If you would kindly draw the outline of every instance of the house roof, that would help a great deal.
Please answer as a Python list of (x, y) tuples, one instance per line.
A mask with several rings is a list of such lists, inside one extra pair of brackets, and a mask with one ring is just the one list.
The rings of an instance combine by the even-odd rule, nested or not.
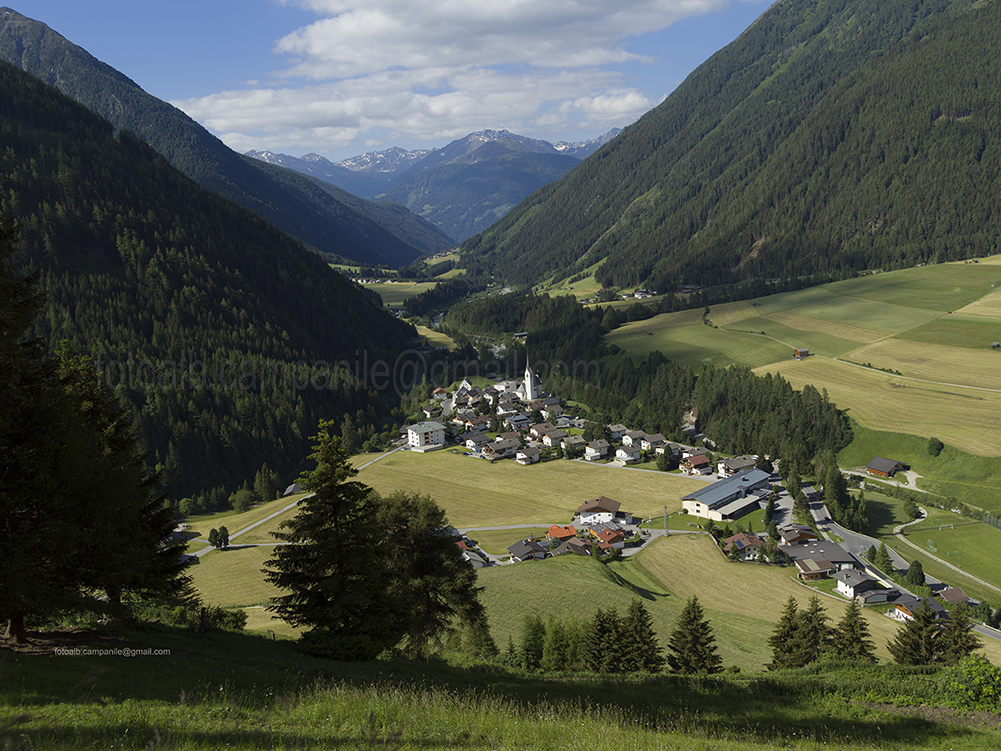
[(642, 453), (642, 450), (638, 446), (632, 445), (634, 446), (622, 446), (618, 447), (616, 451), (617, 453), (621, 452), (621, 453), (633, 455)]
[(726, 479), (715, 482), (688, 495), (684, 496), (682, 500), (694, 500), (712, 507), (742, 493), (746, 494), (771, 478), (770, 474), (756, 468), (742, 471)]
[(621, 432), (625, 433), (627, 430), (626, 426), (619, 424), (611, 424), (607, 426), (612, 432)]
[(811, 540), (804, 543), (795, 545), (781, 546), (780, 550), (795, 562), (808, 559), (821, 560), (841, 565), (857, 565), (857, 559), (838, 544), (832, 542), (817, 540)]
[(804, 558), (795, 561), (795, 564), (802, 573), (807, 574), (826, 573), (834, 570), (837, 566), (833, 563), (822, 559), (818, 560), (810, 558)]
[(684, 461), (691, 466), (701, 465), (705, 464), (709, 464), (708, 458), (703, 454), (698, 454), (687, 457)]
[(424, 421), (411, 425), (407, 430), (418, 433), (427, 433), (437, 431), (444, 431), (446, 427), (442, 424), (434, 421)]
[(646, 437), (645, 431), (639, 430), (634, 431), (628, 431), (625, 435), (634, 440), (640, 440)]
[(832, 577), (837, 580), (843, 582), (848, 586), (854, 588), (864, 583), (871, 583), (875, 584), (876, 580), (871, 576), (864, 572), (852, 569), (848, 569), (836, 572)]
[(602, 542), (614, 543), (625, 539), (624, 533), (620, 530), (601, 529), (593, 534)]
[(645, 440), (650, 443), (662, 443), (666, 440), (664, 436), (659, 433), (651, 434), (646, 435)]
[(528, 447), (517, 450), (518, 456), (523, 456), (528, 457), (537, 456), (541, 455), (541, 450), (536, 447)]
[(732, 546), (740, 550), (749, 547), (759, 547), (763, 544), (763, 540), (757, 535), (753, 533), (742, 532), (724, 539), (725, 547), (728, 552)]
[(598, 511), (606, 511), (614, 514), (620, 510), (621, 502), (603, 496), (588, 501), (583, 504), (577, 509), (577, 513), (593, 512)]
[(750, 468), (755, 466), (757, 460), (755, 456), (749, 455), (741, 455), (743, 456), (734, 457), (726, 459), (721, 462), (724, 466), (732, 470), (737, 471)]
[(545, 548), (535, 540), (522, 540), (506, 549), (515, 557), (521, 558), (531, 553), (545, 553)]
[(590, 447), (596, 450), (600, 450), (609, 448), (610, 446), (609, 442), (603, 439), (599, 439), (586, 444)]
[(484, 450), (487, 450), (495, 452), (518, 447), (519, 445), (517, 441), (506, 439), (488, 443), (484, 445)]
[(970, 599), (963, 589), (958, 587), (950, 587), (937, 593), (938, 597), (947, 602), (952, 603), (966, 602)]
[(897, 609), (903, 610), (912, 615), (918, 611), (921, 607), (923, 602), (927, 602), (931, 610), (937, 617), (945, 614), (945, 610), (941, 604), (933, 598), (918, 598), (908, 593), (903, 593), (895, 602)]
[(894, 460), (881, 457), (875, 457), (868, 463), (867, 468), (872, 470), (889, 474), (904, 466), (901, 462)]
[(547, 536), (562, 540), (571, 537), (576, 537), (577, 531), (572, 525), (566, 526), (552, 525), (547, 532)]

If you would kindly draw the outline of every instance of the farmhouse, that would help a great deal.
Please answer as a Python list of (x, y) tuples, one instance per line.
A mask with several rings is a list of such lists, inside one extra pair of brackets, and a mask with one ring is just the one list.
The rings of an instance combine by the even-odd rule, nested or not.
[(547, 539), (554, 540), (562, 542), (568, 539), (576, 537), (577, 531), (572, 525), (566, 526), (552, 525), (547, 532)]
[(440, 423), (432, 421), (423, 421), (408, 427), (408, 444), (413, 451), (424, 452), (443, 448), (445, 443), (445, 426)]
[(866, 467), (866, 471), (872, 475), (884, 477), (892, 477), (895, 473), (906, 469), (906, 465), (898, 461), (875, 456)]
[(591, 555), (590, 545), (586, 542), (578, 538), (574, 537), (568, 539), (563, 542), (552, 551), (552, 555), (555, 556), (568, 552), (574, 553), (578, 555)]
[(758, 469), (750, 469), (741, 472), (731, 477), (711, 484), (682, 498), (684, 510), (691, 514), (704, 517), (714, 521), (727, 521), (739, 518), (752, 510), (760, 507), (770, 494), (770, 489), (765, 489), (770, 479), (770, 474)]
[(639, 461), (642, 455), (642, 450), (637, 446), (624, 446), (617, 447), (616, 454), (616, 459), (628, 464)]
[(626, 446), (641, 445), (642, 440), (646, 438), (646, 433), (643, 431), (627, 431), (622, 437), (622, 443)]
[(546, 558), (546, 550), (540, 543), (535, 540), (522, 540), (507, 548), (513, 560), (518, 562), (528, 560), (540, 560)]
[(737, 550), (736, 554), (739, 560), (751, 560), (757, 558), (764, 541), (757, 534), (742, 532), (724, 539), (724, 551), (729, 555), (732, 551)]
[(699, 454), (691, 455), (682, 459), (680, 466), (683, 472), (690, 475), (696, 474), (700, 475), (707, 474), (711, 471), (711, 464), (708, 458), (704, 454), (700, 453)]
[(796, 348), (793, 355), (795, 360), (801, 360), (807, 358), (810, 354), (809, 349), (805, 348)]
[(852, 569), (835, 572), (831, 577), (837, 581), (836, 591), (848, 598), (853, 599), (864, 592), (876, 588), (880, 586), (876, 579), (861, 571)]
[(752, 468), (756, 466), (757, 457), (750, 455), (744, 455), (739, 457), (729, 458), (718, 463), (717, 468), (717, 474), (721, 477), (730, 477), (743, 470)]
[(806, 525), (796, 524), (790, 524), (779, 528), (779, 532), (782, 545), (795, 545), (803, 543), (807, 541), (820, 539), (818, 535), (814, 532), (812, 528)]
[(947, 619), (948, 615), (942, 605), (937, 602), (934, 598), (918, 598), (902, 592), (902, 596), (895, 601), (895, 606), (888, 614), (899, 621), (913, 620), (915, 615), (921, 608), (923, 603), (927, 603), (934, 615), (936, 619)]
[(517, 450), (515, 457), (516, 462), (522, 465), (527, 465), (539, 462), (541, 457), (541, 450), (536, 447), (526, 447)]
[(609, 442), (603, 439), (599, 439), (586, 445), (584, 458), (589, 461), (596, 461), (606, 457), (610, 446)]
[(832, 542), (817, 540), (804, 542), (800, 544), (780, 546), (779, 550), (798, 566), (801, 578), (808, 580), (818, 578), (843, 570), (861, 568), (856, 558), (839, 545)]
[(483, 446), (482, 450), (484, 457), (491, 461), (511, 457), (517, 452), (519, 445), (517, 441), (505, 439), (487, 443)]
[(586, 502), (577, 508), (577, 513), (580, 517), (580, 523), (587, 525), (603, 522), (612, 522), (615, 518), (621, 507), (621, 503), (601, 495), (601, 497)]

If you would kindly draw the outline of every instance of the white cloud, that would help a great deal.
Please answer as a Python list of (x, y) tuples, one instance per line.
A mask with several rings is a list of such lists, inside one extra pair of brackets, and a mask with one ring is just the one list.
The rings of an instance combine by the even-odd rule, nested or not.
[(401, 145), (455, 138), (481, 128), (507, 128), (530, 136), (553, 137), (563, 131), (586, 129), (596, 132), (631, 122), (657, 103), (616, 67), (648, 60), (627, 50), (629, 38), (663, 29), (681, 18), (727, 7), (728, 0), (368, 0), (283, 0), (312, 10), (324, 17), (278, 40), (274, 51), (285, 57), (286, 66), (272, 75), (283, 85), (263, 88), (258, 85), (174, 103), (214, 131), (236, 150), (295, 148), (328, 153), (355, 143), (367, 146), (390, 138)]

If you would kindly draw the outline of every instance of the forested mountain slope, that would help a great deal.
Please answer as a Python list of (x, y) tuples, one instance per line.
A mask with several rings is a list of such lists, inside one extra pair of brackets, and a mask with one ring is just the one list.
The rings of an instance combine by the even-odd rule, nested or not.
[(0, 61), (0, 212), (20, 224), (18, 272), (38, 269), (48, 300), (33, 332), (54, 346), (66, 339), (72, 351), (93, 354), (103, 380), (136, 408), (142, 433), (176, 498), (214, 488), (216, 502), (267, 465), (280, 483), (293, 480), (304, 460), (319, 418), (351, 420), (351, 428), (382, 430), (387, 409), (370, 388), (311, 365), (319, 361), (395, 360), (415, 331), (387, 314), (359, 288), (329, 268), (322, 259), (251, 212), (193, 183), (137, 138), (124, 131), (13, 66)]
[(698, 68), (667, 100), (561, 180), (538, 191), (490, 229), (465, 243), (465, 264), (474, 270), (490, 270), (511, 282), (532, 283), (551, 275), (568, 276), (605, 259), (597, 278), (607, 285), (640, 284), (665, 290), (678, 283), (723, 284), (744, 280), (939, 261), (998, 252), (999, 214), (992, 208), (999, 168), (1001, 49), (1001, 6), (996, 2), (923, 0), (871, 3), (860, 0), (781, 0), (731, 44)]
[(390, 230), (378, 223), (384, 208), (355, 209), (344, 203), (332, 187), (291, 170), (270, 166), (232, 151), (208, 131), (178, 109), (144, 92), (136, 83), (42, 24), (7, 8), (0, 8), (0, 58), (20, 67), (109, 119), (115, 126), (133, 132), (166, 157), (171, 164), (199, 184), (260, 214), (279, 229), (301, 240), (308, 247), (328, 256), (338, 256), (367, 263), (400, 266), (409, 264), (423, 252), (435, 252), (449, 247), (450, 242), (416, 217), (405, 222), (393, 215)]

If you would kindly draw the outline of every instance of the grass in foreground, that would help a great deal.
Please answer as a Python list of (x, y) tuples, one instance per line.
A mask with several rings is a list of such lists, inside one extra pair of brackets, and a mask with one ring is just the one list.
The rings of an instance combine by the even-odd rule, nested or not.
[[(354, 664), (304, 658), (290, 642), (236, 634), (197, 635), (166, 630), (118, 634), (128, 645), (171, 649), (171, 655), (154, 657), (6, 655), (0, 664), (0, 741), (6, 749), (122, 748), (127, 749), (308, 749), (386, 747), (400, 749), (620, 749), (807, 749), (834, 748), (981, 749), (997, 745), (997, 731), (976, 722), (950, 722), (949, 712), (923, 713), (916, 705), (936, 702), (936, 676), (892, 666), (869, 668), (834, 667), (777, 674), (688, 679), (680, 676), (532, 676), (494, 664), (438, 662), (419, 664), (391, 661)], [(914, 706), (899, 712), (894, 703)]]

